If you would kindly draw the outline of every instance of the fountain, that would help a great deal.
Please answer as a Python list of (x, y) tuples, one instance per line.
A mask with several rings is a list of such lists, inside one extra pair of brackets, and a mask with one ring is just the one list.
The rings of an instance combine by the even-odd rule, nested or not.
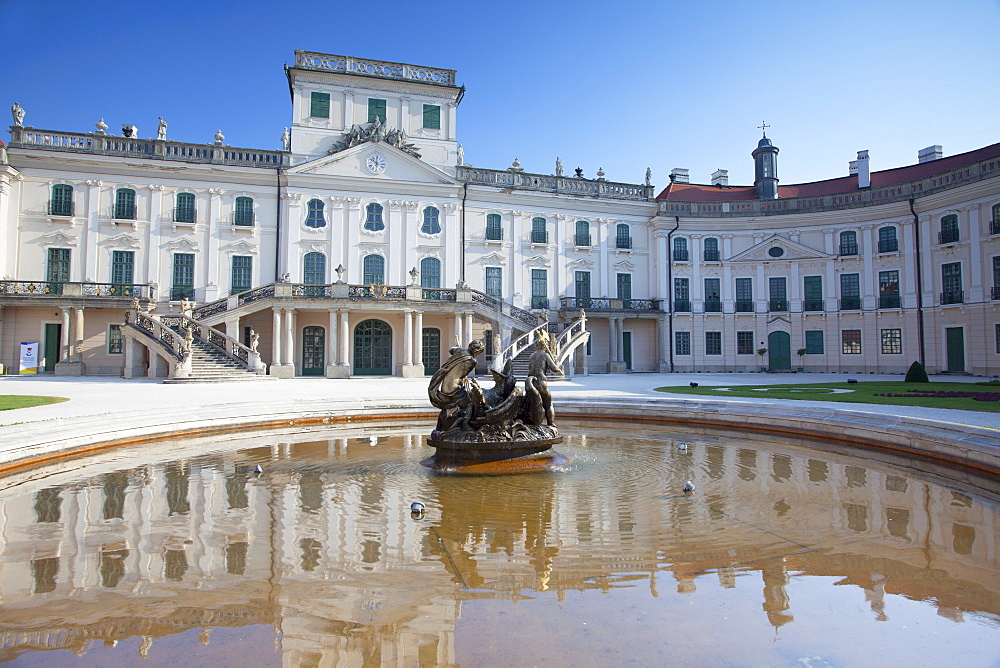
[(562, 374), (552, 355), (547, 333), (540, 331), (535, 342), (535, 350), (530, 357), (523, 391), (519, 388), (509, 359), (502, 370), (491, 369), (495, 386), (485, 390), (469, 374), (476, 368), (476, 357), (486, 349), (482, 341), (473, 340), (467, 348), (455, 347), (450, 350), (451, 356), (432, 377), (427, 390), (432, 404), (441, 411), (436, 426), (426, 443), (437, 450), (435, 455), (425, 460), (424, 465), (439, 473), (471, 475), (490, 475), (539, 471), (566, 465), (569, 460), (549, 449), (563, 440), (555, 426), (551, 395), (547, 386), (546, 371)]

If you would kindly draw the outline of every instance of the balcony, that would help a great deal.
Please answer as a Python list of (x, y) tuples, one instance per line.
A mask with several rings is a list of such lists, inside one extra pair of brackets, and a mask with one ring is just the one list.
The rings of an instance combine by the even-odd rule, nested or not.
[(755, 312), (754, 301), (750, 299), (737, 299), (735, 303), (735, 311), (738, 313), (751, 313)]
[(960, 239), (959, 230), (955, 229), (941, 230), (938, 236), (938, 243), (940, 244), (957, 243)]
[(113, 219), (118, 220), (136, 220), (137, 207), (134, 203), (132, 204), (119, 203), (114, 206), (112, 214)]
[(177, 301), (185, 299), (194, 300), (194, 290), (193, 286), (172, 286), (170, 293), (170, 301)]
[(991, 219), (989, 226), (990, 234), (993, 235), (1000, 234), (1000, 219)]
[(578, 247), (591, 247), (591, 237), (590, 233), (576, 233), (574, 236), (574, 245)]
[(654, 299), (625, 299), (603, 298), (563, 297), (560, 300), (560, 309), (583, 309), (596, 312), (625, 310), (631, 311), (660, 312), (660, 300)]
[(491, 241), (503, 241), (503, 232), (502, 227), (495, 227), (487, 226), (485, 236), (486, 240)]
[(709, 313), (722, 313), (722, 303), (720, 299), (706, 299), (704, 303), (704, 312)]
[(859, 249), (857, 243), (842, 243), (839, 247), (839, 255), (844, 256), (857, 256), (859, 253)]
[(532, 244), (548, 244), (548, 235), (546, 230), (532, 230), (530, 239)]
[(616, 249), (633, 249), (632, 238), (631, 236), (626, 237), (618, 236), (620, 237), (616, 237)]
[(173, 210), (172, 221), (178, 223), (185, 223), (194, 224), (196, 221), (196, 211), (194, 207), (175, 207)]
[(691, 312), (691, 301), (688, 299), (675, 299), (673, 302), (673, 312)]
[(234, 213), (233, 220), (233, 225), (251, 227), (255, 225), (255, 214), (251, 211), (238, 211)]
[(993, 286), (991, 289), (991, 299), (996, 300), (1000, 299), (1000, 286)]
[(7, 298), (22, 299), (36, 299), (40, 297), (65, 298), (79, 298), (80, 301), (89, 302), (100, 299), (110, 298), (109, 306), (116, 306), (117, 301), (122, 298), (130, 300), (134, 298), (147, 299), (152, 296), (148, 285), (140, 284), (111, 284), (88, 282), (12, 281), (0, 281), (0, 302), (12, 303)]
[(940, 305), (959, 304), (964, 303), (964, 291), (959, 290), (955, 291), (948, 291), (940, 293)]
[(717, 250), (704, 250), (704, 262), (716, 262), (720, 261), (720, 252)]
[(548, 297), (544, 296), (531, 296), (531, 309), (549, 309), (549, 301)]
[(687, 250), (673, 249), (673, 260), (676, 262), (689, 262), (689, 251)]
[(48, 204), (48, 214), (52, 216), (66, 217), (70, 217), (74, 215), (74, 204), (72, 201), (62, 200), (50, 200)]
[(895, 308), (901, 308), (901, 297), (897, 294), (889, 294), (887, 295), (880, 295), (878, 302), (878, 307), (882, 309)]
[(803, 310), (807, 312), (821, 312), (825, 310), (824, 305), (824, 299), (805, 299), (803, 302)]
[(768, 307), (770, 312), (786, 312), (789, 310), (788, 299), (770, 299)]
[(878, 245), (878, 252), (883, 253), (898, 252), (898, 239), (887, 239), (885, 240), (879, 240)]
[(862, 306), (862, 301), (860, 296), (856, 296), (852, 297), (842, 297), (840, 300), (840, 310), (860, 310)]

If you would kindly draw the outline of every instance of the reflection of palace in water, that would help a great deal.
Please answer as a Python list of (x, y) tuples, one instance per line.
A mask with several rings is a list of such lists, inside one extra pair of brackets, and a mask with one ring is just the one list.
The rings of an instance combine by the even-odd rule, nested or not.
[[(359, 429), (353, 437), (245, 449), (181, 460), (169, 446), (139, 462), (93, 460), (43, 478), (26, 473), (4, 480), (0, 507), (0, 661), (33, 649), (85, 649), (93, 642), (143, 637), (139, 652), (149, 653), (159, 637), (199, 628), (273, 625), (284, 664), (329, 664), (361, 658), (382, 663), (454, 664), (454, 633), (462, 602), (479, 598), (517, 599), (589, 589), (605, 591), (628, 585), (649, 586), (652, 595), (691, 595), (715, 572), (720, 587), (732, 589), (743, 574), (761, 573), (763, 613), (776, 628), (795, 619), (785, 584), (797, 574), (831, 576), (864, 589), (875, 619), (883, 618), (886, 593), (933, 601), (941, 615), (960, 622), (966, 610), (1000, 616), (997, 506), (975, 496), (833, 455), (766, 444), (734, 445), (717, 435), (706, 437), (681, 458), (669, 439), (655, 452), (635, 441), (622, 443), (621, 461), (637, 458), (669, 489), (687, 478), (696, 481), (697, 495), (655, 494), (621, 462), (589, 478), (581, 473), (488, 479), (442, 478), (413, 473), (426, 450), (419, 435), (386, 436), (372, 449)], [(410, 518), (409, 501), (427, 499), (429, 515), (419, 523)], [(567, 436), (567, 448), (587, 448), (585, 436)], [(674, 578), (676, 594), (664, 591), (665, 575)], [(258, 461), (266, 468), (259, 479), (250, 470)]]

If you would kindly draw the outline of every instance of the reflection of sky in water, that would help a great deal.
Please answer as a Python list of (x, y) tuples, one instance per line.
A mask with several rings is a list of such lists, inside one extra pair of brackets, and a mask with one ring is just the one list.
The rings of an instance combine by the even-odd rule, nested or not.
[[(0, 479), (0, 657), (29, 664), (85, 658), (89, 666), (134, 661), (138, 653), (157, 665), (188, 655), (218, 665), (362, 663), (517, 665), (532, 663), (779, 663), (856, 664), (877, 659), (925, 664), (932, 660), (990, 665), (1000, 653), (1000, 590), (997, 505), (974, 488), (943, 481), (941, 470), (912, 471), (731, 433), (672, 430), (631, 425), (564, 428), (566, 442), (557, 449), (574, 461), (564, 472), (495, 478), (434, 476), (418, 462), (432, 452), (420, 440), (425, 428), (364, 428), (161, 444), (137, 454), (111, 453)], [(424, 520), (411, 519), (408, 504), (417, 498), (428, 505)], [(694, 495), (680, 492), (686, 479), (696, 484)]]

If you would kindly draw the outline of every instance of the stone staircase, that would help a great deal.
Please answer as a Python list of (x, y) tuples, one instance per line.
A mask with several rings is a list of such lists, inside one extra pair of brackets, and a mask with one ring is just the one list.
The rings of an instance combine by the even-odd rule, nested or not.
[(196, 339), (192, 343), (191, 372), (190, 376), (186, 378), (169, 378), (161, 381), (165, 384), (224, 382), (243, 381), (274, 380), (274, 377), (267, 375), (259, 375), (248, 370), (219, 351), (209, 344)]

